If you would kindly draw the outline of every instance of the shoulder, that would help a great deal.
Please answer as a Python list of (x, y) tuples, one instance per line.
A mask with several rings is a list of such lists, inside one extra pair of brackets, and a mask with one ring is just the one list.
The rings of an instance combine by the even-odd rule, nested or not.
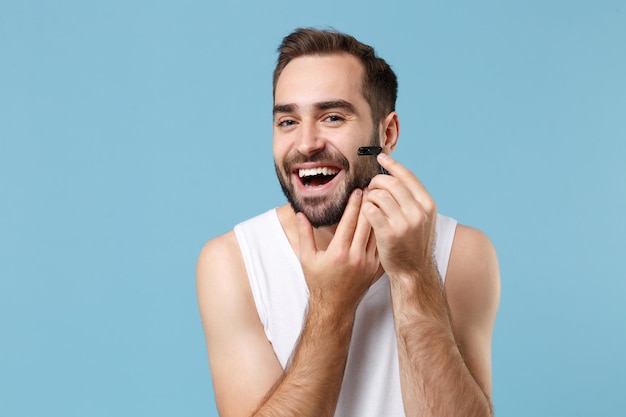
[(238, 275), (245, 271), (241, 254), (234, 231), (232, 231), (215, 238), (206, 243), (199, 254), (196, 271), (196, 277), (198, 286), (207, 285), (218, 285), (220, 281), (225, 281), (224, 277), (230, 276), (234, 272)]
[(461, 304), (462, 310), (480, 310), (472, 312), (496, 316), (495, 311), (499, 302), (500, 290), (500, 277), (498, 260), (496, 251), (490, 239), (480, 230), (467, 226), (458, 224), (452, 246), (445, 284), (448, 296), (457, 304)]
[(500, 276), (497, 255), (494, 247), (489, 238), (479, 230), (463, 225), (458, 225), (455, 235), (445, 282), (445, 289), (450, 311), (455, 339), (471, 372), (485, 393), (490, 397), (492, 392), (491, 369), (491, 347), (493, 331), (500, 298)]
[(234, 230), (230, 230), (230, 231), (222, 235), (209, 240), (203, 247), (199, 256), (199, 262), (207, 261), (219, 255), (227, 254), (238, 250), (238, 246)]
[(221, 331), (221, 319), (226, 315), (235, 313), (253, 299), (247, 296), (250, 292), (245, 268), (234, 230), (206, 242), (199, 255), (196, 270), (196, 282), (198, 303), (208, 342), (212, 340), (212, 335)]
[(475, 228), (460, 224), (457, 224), (453, 246), (452, 261), (468, 266), (480, 266), (492, 268), (497, 268), (497, 255), (494, 246), (488, 236), (479, 230)]
[(199, 254), (196, 271), (196, 282), (201, 313), (208, 309), (215, 309), (220, 306), (228, 309), (227, 299), (231, 304), (233, 300), (244, 299), (246, 294), (250, 292), (244, 263), (235, 233), (231, 230), (227, 233), (211, 240), (206, 243)]

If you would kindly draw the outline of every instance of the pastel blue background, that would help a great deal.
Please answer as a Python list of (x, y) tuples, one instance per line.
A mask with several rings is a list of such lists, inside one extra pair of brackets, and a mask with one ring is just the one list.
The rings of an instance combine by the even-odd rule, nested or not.
[(501, 306), (495, 330), (493, 361), (495, 408), (499, 416), (623, 416), (626, 408), (626, 269), (624, 259), (626, 244), (626, 4), (622, 1), (328, 1), (301, 3), (290, 1), (18, 1), (0, 0), (0, 416), (216, 416), (202, 330), (196, 304), (194, 275), (196, 256), (205, 241), (232, 228), (234, 224), (284, 202), (273, 172), (271, 149), (271, 76), (279, 40), (297, 26), (335, 27), (373, 45), (396, 69), (400, 83), (399, 110), (403, 133), (395, 156), (420, 176), (438, 202), (441, 211), (488, 233), (499, 251), (503, 285)]

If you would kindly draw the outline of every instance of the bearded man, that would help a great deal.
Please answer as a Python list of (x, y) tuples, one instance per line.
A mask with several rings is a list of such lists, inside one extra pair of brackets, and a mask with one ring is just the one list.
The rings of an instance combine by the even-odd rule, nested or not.
[[(197, 270), (198, 300), (206, 338), (217, 407), (221, 416), (391, 416), (492, 416), (491, 338), (500, 295), (499, 270), (495, 250), (486, 235), (438, 213), (435, 203), (415, 174), (389, 156), (396, 147), (400, 131), (396, 110), (397, 80), (389, 65), (370, 47), (343, 33), (300, 28), (283, 39), (274, 75), (273, 150), (276, 173), (288, 203), (237, 225), (233, 230), (208, 242), (200, 254)], [(358, 147), (377, 146), (383, 149), (377, 156), (357, 156)], [(378, 174), (382, 166), (390, 175)]]

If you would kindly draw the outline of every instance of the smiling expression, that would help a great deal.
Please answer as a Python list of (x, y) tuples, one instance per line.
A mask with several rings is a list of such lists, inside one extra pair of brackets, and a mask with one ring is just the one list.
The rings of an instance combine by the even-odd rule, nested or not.
[(369, 105), (362, 94), (363, 67), (359, 60), (347, 53), (327, 55), (309, 55), (296, 58), (285, 67), (277, 82), (275, 91), (273, 148), (276, 171), (282, 189), (295, 211), (304, 213), (314, 227), (329, 226), (339, 222), (352, 190), (365, 187), (379, 170), (374, 157), (357, 157), (356, 151), (358, 147), (380, 144), (379, 125), (374, 126)]

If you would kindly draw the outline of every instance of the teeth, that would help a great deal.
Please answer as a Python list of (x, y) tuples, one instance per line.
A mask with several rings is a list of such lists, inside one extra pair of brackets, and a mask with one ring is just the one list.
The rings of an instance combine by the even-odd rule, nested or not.
[(299, 169), (299, 176), (300, 178), (308, 176), (323, 175), (334, 175), (338, 173), (339, 171), (338, 169), (326, 167), (316, 167), (318, 168), (304, 169)]

